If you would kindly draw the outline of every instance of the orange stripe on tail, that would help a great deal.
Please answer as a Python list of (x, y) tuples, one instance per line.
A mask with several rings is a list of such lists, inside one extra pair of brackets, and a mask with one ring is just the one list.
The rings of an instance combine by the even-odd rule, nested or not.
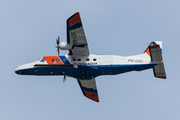
[[(145, 52), (150, 56), (150, 54), (149, 47), (148, 47)], [(150, 46), (153, 46), (151, 43)]]

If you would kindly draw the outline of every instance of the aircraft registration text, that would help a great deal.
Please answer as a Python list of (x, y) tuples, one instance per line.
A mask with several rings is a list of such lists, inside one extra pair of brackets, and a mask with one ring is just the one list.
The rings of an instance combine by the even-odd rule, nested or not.
[(143, 63), (143, 60), (137, 59), (128, 59), (128, 62), (132, 62), (139, 63)]

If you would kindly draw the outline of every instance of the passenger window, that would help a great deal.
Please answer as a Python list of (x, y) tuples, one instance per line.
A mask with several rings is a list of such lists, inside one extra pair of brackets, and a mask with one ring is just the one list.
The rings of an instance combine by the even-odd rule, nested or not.
[(44, 62), (45, 60), (45, 58), (42, 58), (40, 62)]
[(79, 59), (78, 57), (78, 61), (81, 61), (80, 57)]
[(93, 59), (93, 61), (96, 61), (96, 59)]
[(54, 59), (52, 59), (52, 62), (54, 62)]
[(91, 59), (87, 58), (86, 61), (89, 61)]
[(76, 61), (76, 59), (73, 59), (73, 61)]
[(60, 59), (56, 59), (56, 61), (60, 61)]

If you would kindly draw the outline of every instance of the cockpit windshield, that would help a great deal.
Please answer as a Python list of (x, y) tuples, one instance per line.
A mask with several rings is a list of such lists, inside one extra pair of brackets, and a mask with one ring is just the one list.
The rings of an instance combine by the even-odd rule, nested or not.
[(40, 62), (44, 62), (45, 60), (45, 58), (41, 57), (43, 58), (39, 59)]

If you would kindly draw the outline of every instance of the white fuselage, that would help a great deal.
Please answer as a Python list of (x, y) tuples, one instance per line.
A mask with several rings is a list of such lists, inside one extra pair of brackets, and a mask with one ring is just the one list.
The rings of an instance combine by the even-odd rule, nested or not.
[[(71, 64), (84, 65), (122, 65), (129, 64), (127, 65), (132, 64), (149, 64), (151, 63), (151, 59), (150, 58), (147, 54), (143, 54), (131, 56), (123, 57), (124, 56), (110, 55), (97, 55), (91, 54), (88, 56), (77, 56), (65, 55), (67, 59), (68, 59)], [(73, 58), (78, 60), (74, 60), (73, 62)]]

